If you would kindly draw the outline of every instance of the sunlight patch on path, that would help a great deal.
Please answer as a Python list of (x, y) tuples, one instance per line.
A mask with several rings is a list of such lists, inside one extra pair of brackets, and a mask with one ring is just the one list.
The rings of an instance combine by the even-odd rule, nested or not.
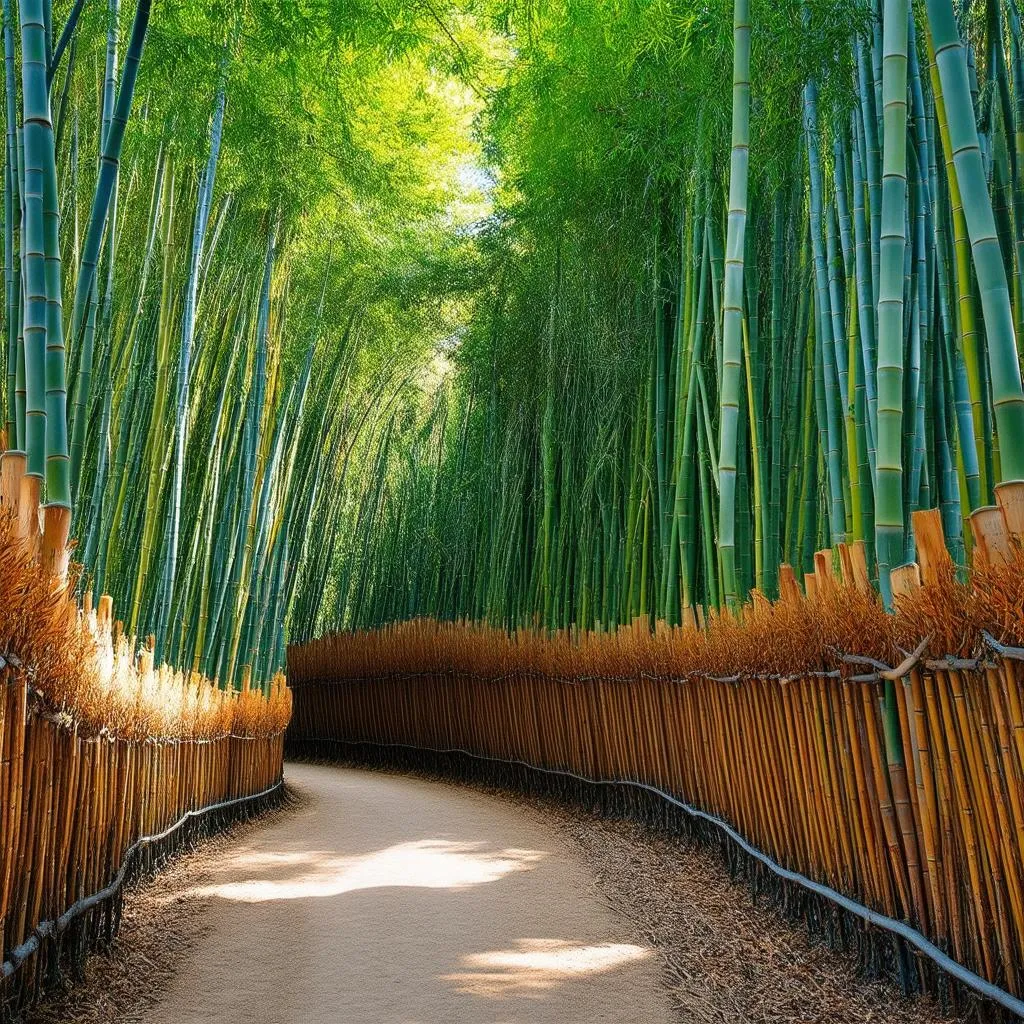
[(247, 903), (337, 896), (348, 892), (385, 887), (416, 887), (436, 889), (460, 889), (496, 881), (511, 873), (531, 869), (547, 855), (546, 851), (511, 848), (488, 850), (486, 842), (461, 842), (438, 839), (426, 839), (397, 844), (365, 855), (341, 856), (323, 851), (242, 855), (225, 864), (225, 874), (261, 873), (265, 876), (205, 886), (196, 890), (197, 895)]
[(651, 949), (631, 944), (613, 943), (582, 945), (559, 939), (520, 939), (517, 948), (466, 955), (462, 962), (469, 970), (442, 976), (442, 980), (453, 983), (458, 991), (470, 995), (499, 999), (514, 995), (540, 997), (550, 989), (567, 981), (602, 973), (646, 959), (653, 953)]

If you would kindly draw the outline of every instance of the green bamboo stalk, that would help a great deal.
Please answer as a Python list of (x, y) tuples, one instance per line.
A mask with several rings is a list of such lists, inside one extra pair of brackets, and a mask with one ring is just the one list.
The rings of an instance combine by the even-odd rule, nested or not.
[(43, 479), (47, 456), (46, 433), (47, 296), (45, 191), (49, 165), (53, 157), (49, 99), (46, 83), (46, 50), (42, 0), (28, 0), (19, 5), (22, 51), (23, 134), (24, 143), (23, 220), (24, 344), (27, 475)]
[(736, 492), (737, 454), (743, 319), (744, 269), (750, 132), (749, 127), (750, 101), (750, 23), (749, 0), (735, 0), (733, 26), (733, 109), (729, 199), (729, 215), (726, 251), (723, 315), (722, 370), (720, 397), (720, 450), (718, 470), (720, 492), (719, 543), (725, 603), (730, 608), (737, 607), (741, 597), (736, 567)]
[(996, 425), (1001, 438), (1000, 453), (1004, 478), (1015, 480), (1024, 476), (1024, 398), (1008, 286), (984, 173), (963, 47), (950, 0), (928, 0), (926, 6), (947, 120), (956, 178), (961, 190), (987, 333), (989, 365)]
[(903, 511), (903, 410), (904, 264), (906, 252), (906, 205), (907, 181), (906, 152), (907, 104), (907, 0), (885, 0), (883, 82), (884, 122), (880, 280), (878, 307), (878, 442), (875, 495), (875, 527), (880, 591), (887, 606), (892, 603), (889, 571), (902, 562), (905, 525)]

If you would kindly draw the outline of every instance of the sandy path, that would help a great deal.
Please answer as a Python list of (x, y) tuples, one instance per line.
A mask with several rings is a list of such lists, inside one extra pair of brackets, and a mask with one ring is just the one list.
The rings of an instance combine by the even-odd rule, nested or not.
[(351, 769), (289, 765), (288, 781), (307, 797), (304, 806), (228, 849), (201, 890), (208, 899), (206, 939), (182, 966), (148, 1021), (158, 1024), (510, 1024), (522, 1022), (667, 1024), (673, 1020), (653, 950), (637, 945), (626, 924), (592, 895), (593, 879), (551, 828), (500, 799), (433, 782)]

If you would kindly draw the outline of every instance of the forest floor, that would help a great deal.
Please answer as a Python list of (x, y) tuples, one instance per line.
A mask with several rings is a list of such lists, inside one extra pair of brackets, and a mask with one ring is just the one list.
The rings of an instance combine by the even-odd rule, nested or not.
[(579, 815), (547, 801), (529, 801), (416, 777), (343, 768), (288, 765), (293, 806), (213, 841), (128, 896), (122, 933), (109, 954), (91, 959), (86, 985), (37, 1009), (25, 1024), (206, 1024), (334, 1024), (498, 1024), (611, 1022), (615, 1024), (825, 1024), (930, 1024), (951, 1020), (928, 1001), (905, 1001), (891, 986), (858, 978), (853, 958), (836, 954), (753, 903), (744, 887), (731, 881), (715, 854), (630, 824)]

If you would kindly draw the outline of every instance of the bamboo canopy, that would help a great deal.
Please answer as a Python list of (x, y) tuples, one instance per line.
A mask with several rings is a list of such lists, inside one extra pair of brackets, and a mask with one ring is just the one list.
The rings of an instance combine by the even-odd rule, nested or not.
[(1019, 11), (1012, 5), (902, 2), (794, 3), (764, 7), (727, 3), (697, 31), (639, 20), (610, 2), (561, 19), (554, 10), (529, 22), (530, 64), (513, 66), (489, 129), (496, 151), (514, 156), (515, 191), (495, 191), (496, 229), (482, 241), (486, 283), (439, 377), (402, 416), (400, 399), (367, 422), (336, 503), (332, 570), (310, 575), (295, 595), (290, 636), (303, 641), (326, 629), (361, 628), (417, 616), (481, 620), (517, 628), (614, 629), (638, 618), (687, 625), (741, 604), (753, 589), (777, 597), (783, 562), (804, 577), (822, 548), (862, 543), (869, 577), (888, 599), (890, 571), (917, 558), (911, 522), (916, 511), (939, 508), (948, 549), (962, 576), (973, 557), (972, 513), (995, 504), (999, 484), (1020, 479), (1024, 226), (1021, 135), (1024, 68)]

